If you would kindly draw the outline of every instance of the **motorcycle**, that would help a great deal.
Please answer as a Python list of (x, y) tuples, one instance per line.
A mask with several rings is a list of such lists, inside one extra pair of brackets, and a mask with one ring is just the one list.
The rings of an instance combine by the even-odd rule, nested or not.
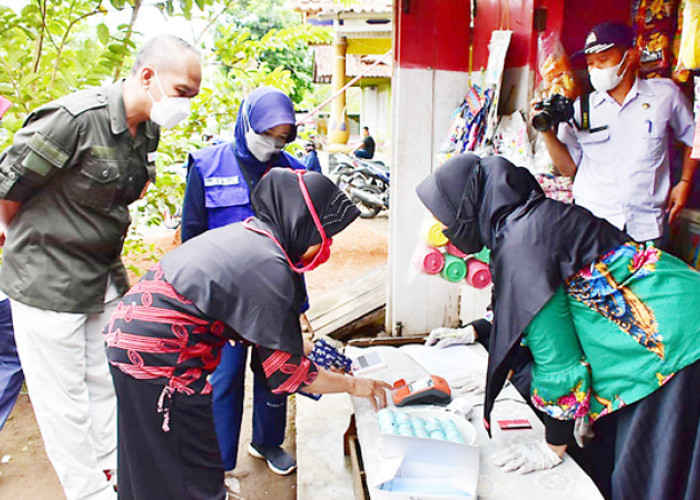
[(360, 218), (373, 218), (383, 209), (389, 209), (389, 192), (390, 170), (383, 162), (359, 159), (338, 152), (336, 156), (336, 166), (330, 171), (330, 176), (336, 183), (340, 189), (344, 191), (360, 211)]

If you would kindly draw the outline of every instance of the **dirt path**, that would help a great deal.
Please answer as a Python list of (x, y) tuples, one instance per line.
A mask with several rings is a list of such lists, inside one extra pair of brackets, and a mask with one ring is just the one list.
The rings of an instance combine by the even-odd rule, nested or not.
[[(0, 435), (0, 498), (18, 500), (65, 500), (58, 480), (46, 455), (28, 395), (22, 394)], [(362, 274), (386, 261), (388, 221), (383, 213), (377, 218), (367, 221), (359, 220), (334, 239), (331, 260), (320, 268), (307, 274), (307, 284), (311, 302), (325, 291)], [(246, 378), (248, 395), (246, 399), (237, 472), (241, 480), (244, 497), (248, 500), (296, 500), (296, 474), (284, 477), (277, 476), (269, 471), (263, 461), (252, 458), (246, 453), (251, 434), (251, 412), (250, 383), (252, 376)], [(284, 448), (291, 452), (295, 452), (294, 396), (288, 404), (289, 411), (288, 426)], [(161, 238), (155, 243), (166, 252), (174, 246), (172, 236)]]

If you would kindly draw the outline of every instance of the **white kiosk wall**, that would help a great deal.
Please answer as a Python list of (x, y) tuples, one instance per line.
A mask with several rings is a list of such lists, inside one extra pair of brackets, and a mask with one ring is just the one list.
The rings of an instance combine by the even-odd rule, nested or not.
[[(447, 134), (452, 114), (464, 97), (468, 88), (468, 74), (463, 72), (395, 67), (392, 83), (392, 117), (391, 206), (389, 244), (389, 276), (386, 321), (386, 330), (393, 335), (407, 335), (425, 333), (438, 326), (455, 326), (460, 322), (465, 323), (482, 316), (490, 300), (490, 287), (481, 290), (449, 283), (433, 276), (417, 275), (411, 281), (410, 260), (419, 237), (419, 230), (426, 211), (418, 199), (415, 190), (416, 186), (438, 166), (437, 153)], [(534, 73), (525, 67), (506, 69), (502, 97), (505, 108), (528, 110)], [(479, 73), (474, 73), (475, 82), (480, 80)]]

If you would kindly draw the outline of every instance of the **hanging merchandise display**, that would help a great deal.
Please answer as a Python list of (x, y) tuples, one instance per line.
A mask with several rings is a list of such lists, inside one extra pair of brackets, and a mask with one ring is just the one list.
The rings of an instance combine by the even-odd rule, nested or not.
[(509, 115), (503, 116), (499, 121), (493, 141), (494, 153), (504, 157), (517, 166), (525, 167), (533, 173), (536, 173), (533, 155), (527, 129), (527, 125), (520, 111), (516, 111)]
[(633, 15), (637, 30), (636, 46), (640, 52), (639, 70), (641, 78), (671, 77), (672, 70), (675, 66), (673, 50), (673, 41), (676, 33), (677, 23), (678, 0), (636, 0), (633, 4)]
[(691, 154), (691, 158), (696, 159), (700, 159), (700, 76), (696, 76), (694, 79), (694, 113), (696, 126)]
[(545, 98), (557, 94), (561, 95), (573, 100), (580, 95), (581, 89), (562, 43), (558, 32), (554, 31), (550, 33), (541, 33), (538, 39), (537, 64), (539, 76), (538, 92), (541, 98)]
[(678, 21), (681, 26), (681, 35), (679, 45), (678, 59), (677, 64), (678, 68), (691, 69), (700, 69), (700, 0), (684, 0), (684, 6), (681, 11), (682, 19)]
[(497, 119), (498, 97), (500, 91), (506, 56), (512, 32), (508, 30), (496, 30), (492, 34), (489, 44), (489, 58), (484, 77), (484, 85), (471, 84), (463, 101), (455, 111), (452, 116), (446, 139), (438, 152), (438, 163), (442, 163), (453, 156), (467, 152), (474, 152), (482, 156), (494, 153), (493, 142), (496, 131)]
[(438, 159), (440, 164), (453, 156), (480, 148), (484, 143), (484, 135), (486, 128), (486, 118), (493, 99), (493, 89), (482, 90), (481, 86), (473, 85), (468, 91), (463, 101), (453, 114), (447, 137), (438, 154)]
[[(549, 33), (541, 33), (538, 38), (537, 63), (539, 82), (537, 86), (537, 92), (539, 99), (551, 104), (545, 107), (550, 115), (554, 109), (559, 109), (567, 103), (571, 103), (582, 93), (582, 88), (573, 69), (569, 58), (561, 42), (560, 35), (556, 30)], [(531, 170), (547, 196), (556, 200), (569, 203), (573, 203), (572, 182), (570, 178), (558, 175), (540, 133), (535, 136)], [(565, 117), (554, 116), (545, 122), (546, 127), (565, 119)], [(552, 106), (556, 102), (560, 107)]]
[(539, 173), (535, 175), (535, 177), (545, 193), (546, 196), (555, 200), (571, 204), (573, 201), (573, 193), (572, 191), (573, 183), (571, 178), (566, 176), (556, 175), (549, 173)]
[[(681, 43), (684, 20), (683, 14), (685, 11), (686, 0), (680, 0), (678, 5), (676, 21), (676, 31), (673, 39), (672, 46), (673, 60), (675, 66), (670, 77), (678, 84), (679, 84), (686, 94), (690, 96), (690, 90), (692, 87), (693, 70), (679, 63), (679, 55), (681, 47)], [(697, 44), (698, 38), (697, 31), (694, 35), (693, 39)]]
[(512, 30), (493, 30), (489, 44), (489, 55), (485, 77), (485, 87), (494, 89), (494, 96), (493, 101), (487, 116), (487, 125), (485, 133), (486, 144), (490, 144), (495, 134), (496, 128), (498, 121), (498, 111), (500, 103), (500, 97), (506, 56), (512, 35)]

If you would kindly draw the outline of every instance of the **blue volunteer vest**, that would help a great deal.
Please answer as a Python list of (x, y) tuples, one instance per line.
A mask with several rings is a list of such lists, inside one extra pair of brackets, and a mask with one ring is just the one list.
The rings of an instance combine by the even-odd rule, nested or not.
[(250, 192), (238, 162), (235, 156), (232, 143), (223, 143), (218, 145), (206, 148), (190, 153), (190, 168), (196, 168), (202, 178), (204, 194), (204, 204), (207, 211), (209, 229), (217, 228), (231, 223), (242, 221), (254, 214), (250, 201)]

